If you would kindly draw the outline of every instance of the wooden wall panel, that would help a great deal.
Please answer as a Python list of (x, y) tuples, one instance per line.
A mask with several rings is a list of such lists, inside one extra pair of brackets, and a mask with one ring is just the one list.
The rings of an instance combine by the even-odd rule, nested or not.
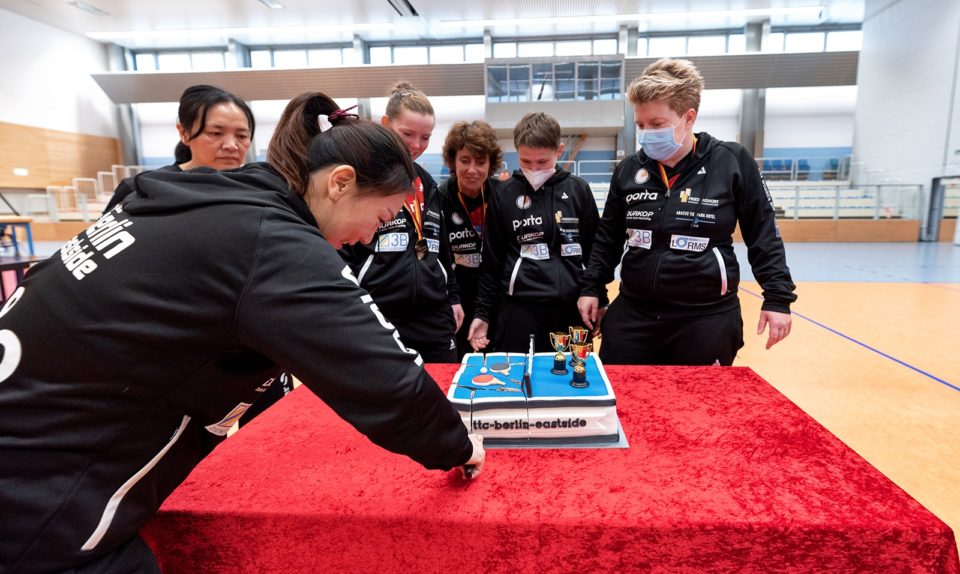
[[(49, 185), (69, 185), (74, 177), (96, 177), (97, 171), (109, 171), (112, 165), (121, 161), (119, 139), (0, 122), (0, 188), (44, 188)], [(13, 175), (13, 168), (27, 168), (30, 174), (25, 177)]]
[[(919, 221), (915, 220), (886, 219), (878, 220), (851, 220), (776, 220), (784, 242), (917, 242), (919, 237)], [(738, 229), (734, 236), (735, 240), (743, 241)]]
[(941, 222), (938, 241), (943, 242), (951, 242), (953, 241), (958, 219), (943, 219)]

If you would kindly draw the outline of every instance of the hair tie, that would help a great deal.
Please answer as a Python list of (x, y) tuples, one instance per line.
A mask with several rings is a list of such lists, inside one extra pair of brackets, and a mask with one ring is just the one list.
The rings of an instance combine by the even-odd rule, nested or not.
[(349, 113), (349, 111), (359, 106), (355, 105), (344, 109), (338, 109), (333, 112), (327, 116), (328, 121), (332, 124), (345, 117), (359, 118), (359, 115), (355, 113)]

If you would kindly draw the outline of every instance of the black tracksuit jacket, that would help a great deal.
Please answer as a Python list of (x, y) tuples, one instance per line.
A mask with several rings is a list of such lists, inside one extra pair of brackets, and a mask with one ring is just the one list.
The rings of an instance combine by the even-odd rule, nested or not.
[(436, 182), (420, 165), (414, 164), (423, 187), (422, 232), (430, 247), (424, 259), (418, 260), (414, 247), (418, 237), (414, 222), (406, 208), (402, 208), (393, 221), (382, 223), (370, 244), (345, 246), (339, 252), (351, 268), (363, 288), (369, 292), (384, 315), (392, 322), (398, 323), (402, 335), (412, 341), (426, 341), (449, 340), (453, 335), (455, 324), (451, 305), (460, 303), (458, 287), (451, 268), (450, 252), (441, 211), (440, 198)]
[(585, 263), (589, 260), (599, 219), (596, 203), (588, 183), (557, 166), (554, 175), (535, 192), (519, 169), (490, 198), (485, 222), (479, 283), (475, 316), (488, 322), (496, 316), (501, 297), (506, 296), (531, 305), (552, 305), (575, 304), (580, 294), (580, 282)]
[[(481, 256), (482, 239), (476, 232), (469, 215), (459, 198), (456, 178), (452, 177), (439, 185), (441, 208), (444, 214), (446, 230), (453, 262), (453, 269), (459, 290), (460, 298), (466, 315), (472, 318), (478, 286)], [(497, 192), (500, 182), (495, 179), (487, 179), (484, 183), (483, 196), (488, 204)]]
[(583, 281), (585, 295), (606, 295), (606, 285), (613, 280), (615, 267), (622, 262), (619, 296), (635, 308), (663, 317), (682, 317), (726, 311), (738, 307), (737, 291), (740, 274), (733, 248), (733, 233), (738, 222), (754, 275), (763, 289), (763, 309), (786, 313), (796, 296), (785, 258), (785, 250), (776, 225), (772, 199), (753, 158), (740, 144), (716, 140), (706, 133), (699, 133), (694, 151), (674, 167), (680, 174), (668, 194), (656, 161), (650, 159), (641, 151), (621, 162), (615, 169), (593, 251)]
[(196, 465), (224, 438), (226, 431), (282, 368), (287, 369), (359, 431), (384, 448), (409, 456), (428, 468), (448, 469), (466, 462), (473, 451), (460, 417), (422, 367), (421, 358), (403, 348), (395, 331), (384, 327), (337, 252), (323, 239), (308, 208), (266, 164), (250, 164), (236, 171), (218, 172), (202, 168), (185, 173), (154, 171), (136, 176), (132, 195), (48, 259), (31, 269), (0, 315), (0, 512), (0, 571), (4, 574), (60, 571), (108, 552), (134, 536)]

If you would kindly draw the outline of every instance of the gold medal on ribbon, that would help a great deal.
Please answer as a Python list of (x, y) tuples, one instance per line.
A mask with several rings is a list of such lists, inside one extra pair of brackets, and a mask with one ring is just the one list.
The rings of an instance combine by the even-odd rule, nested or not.
[(428, 247), (427, 240), (423, 238), (419, 238), (415, 243), (415, 252), (418, 260), (422, 260), (425, 259), (428, 253)]

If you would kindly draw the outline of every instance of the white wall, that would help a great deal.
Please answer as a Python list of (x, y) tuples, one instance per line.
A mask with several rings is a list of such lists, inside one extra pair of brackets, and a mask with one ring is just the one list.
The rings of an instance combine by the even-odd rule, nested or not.
[(116, 107), (90, 77), (90, 73), (108, 71), (108, 50), (104, 45), (85, 38), (0, 9), (0, 75), (3, 79), (3, 86), (0, 90), (0, 121), (57, 130), (118, 138), (117, 114)]
[[(924, 184), (928, 190), (931, 177), (960, 173), (953, 150), (960, 148), (960, 124), (955, 108), (951, 118), (951, 101), (956, 109), (960, 24), (960, 3), (955, 0), (867, 0), (858, 73), (859, 96), (857, 104), (853, 155), (854, 165), (853, 175), (865, 183)], [(954, 160), (945, 164), (945, 155)]]
[(773, 148), (793, 148), (846, 147), (851, 146), (854, 123), (853, 113), (845, 115), (828, 115), (822, 114), (800, 115), (767, 115), (765, 123), (764, 147), (768, 149)]
[(764, 129), (764, 148), (850, 147), (853, 142), (854, 120), (858, 90), (857, 86), (838, 86), (834, 87), (778, 88), (766, 89), (766, 115)]

